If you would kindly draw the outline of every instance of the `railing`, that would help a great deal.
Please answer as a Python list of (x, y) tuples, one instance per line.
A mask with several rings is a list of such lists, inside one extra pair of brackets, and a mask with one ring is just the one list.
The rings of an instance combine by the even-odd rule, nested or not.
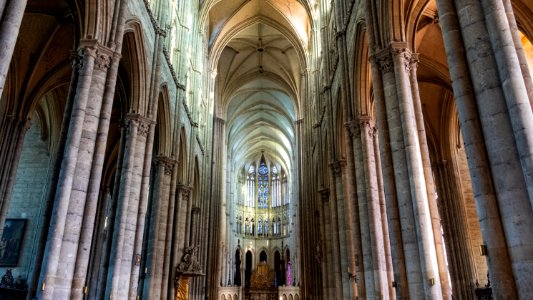
[(227, 287), (220, 287), (218, 292), (219, 296), (218, 300), (238, 300), (243, 299), (242, 294), (242, 288), (237, 286), (231, 286)]
[(278, 286), (278, 291), (279, 299), (292, 299), (299, 300), (300, 298), (300, 290), (298, 286), (280, 286), (279, 288)]

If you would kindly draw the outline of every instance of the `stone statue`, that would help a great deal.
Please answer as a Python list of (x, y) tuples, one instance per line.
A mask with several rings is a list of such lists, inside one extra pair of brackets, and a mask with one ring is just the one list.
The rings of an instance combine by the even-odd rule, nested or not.
[(192, 246), (185, 248), (183, 257), (177, 267), (177, 273), (201, 273), (201, 267), (197, 259), (197, 254), (199, 246), (200, 245), (195, 245), (197, 246)]

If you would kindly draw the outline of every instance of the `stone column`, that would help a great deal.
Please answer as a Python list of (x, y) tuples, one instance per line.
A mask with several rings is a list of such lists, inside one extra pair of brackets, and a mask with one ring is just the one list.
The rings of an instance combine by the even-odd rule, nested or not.
[[(145, 139), (144, 146), (138, 150), (143, 154), (138, 157), (140, 170), (139, 175), (138, 205), (136, 213), (136, 230), (134, 234), (133, 254), (135, 258), (135, 262), (131, 267), (131, 272), (129, 290), (129, 299), (136, 299), (138, 296), (138, 290), (140, 267), (142, 258), (142, 254), (143, 241), (145, 233), (145, 223), (148, 204), (150, 177), (152, 162), (153, 144), (155, 132), (156, 121), (149, 118), (144, 118), (143, 121), (145, 124), (144, 126), (147, 131), (142, 133)], [(158, 97), (154, 96), (152, 99), (157, 102)], [(164, 253), (162, 253), (161, 259), (164, 259)], [(163, 295), (160, 299), (164, 299)]]
[(330, 193), (329, 189), (325, 188), (319, 191), (321, 197), (323, 226), (324, 250), (324, 261), (322, 269), (323, 274), (328, 274), (332, 276), (325, 276), (324, 282), (325, 290), (325, 294), (328, 299), (336, 299), (335, 282), (335, 276), (333, 276), (332, 272), (334, 269), (334, 255), (332, 235), (332, 230), (330, 206)]
[[(401, 289), (409, 288), (409, 297), (422, 298), (426, 296), (424, 291), (428, 279), (423, 273), (421, 252), (419, 246), (419, 239), (416, 229), (417, 229), (414, 204), (417, 200), (412, 198), (411, 191), (411, 182), (408, 171), (408, 158), (406, 154), (403, 122), (400, 112), (400, 103), (396, 83), (394, 65), (392, 59), (391, 49), (384, 49), (379, 54), (379, 61), (384, 93), (383, 104), (385, 111), (384, 113), (378, 113), (378, 119), (385, 118), (389, 132), (388, 136), (390, 140), (386, 143), (390, 146), (392, 165), (386, 165), (386, 167), (391, 167), (393, 170), (384, 170), (384, 174), (391, 171), (396, 187), (395, 192), (398, 203), (398, 214), (400, 225), (407, 279), (407, 286), (396, 286)], [(399, 64), (397, 72), (405, 72)], [(422, 193), (419, 190), (419, 197)], [(391, 212), (393, 217), (395, 212)], [(402, 298), (399, 294), (397, 298)], [(421, 180), (418, 176), (417, 181)]]
[[(174, 219), (172, 240), (173, 246), (173, 252), (171, 255), (171, 279), (173, 279), (177, 276), (175, 272), (177, 267), (184, 252), (185, 245), (188, 245), (188, 238), (187, 223), (190, 210), (190, 202), (191, 187), (180, 184), (179, 183), (176, 188), (176, 203), (174, 213)], [(169, 285), (170, 295), (174, 295), (175, 292), (174, 285)]]
[(166, 227), (172, 227), (172, 224), (168, 223), (169, 212), (168, 208), (171, 201), (170, 194), (172, 188), (170, 184), (175, 164), (172, 160), (166, 157), (157, 157), (157, 165), (152, 198), (152, 204), (150, 210), (150, 226), (146, 252), (146, 263), (147, 273), (145, 279), (143, 293), (143, 298), (150, 299), (160, 299), (167, 296), (166, 289), (162, 289), (163, 280), (169, 280), (163, 276), (163, 269), (166, 240), (171, 238), (166, 236), (167, 231)]
[(177, 199), (176, 188), (178, 179), (177, 170), (177, 161), (173, 160), (174, 166), (171, 180), (170, 184), (169, 199), (168, 216), (167, 225), (166, 239), (164, 248), (165, 250), (164, 256), (162, 291), (166, 291), (162, 295), (162, 299), (174, 299), (174, 294), (170, 292), (175, 284), (173, 284), (174, 278), (171, 276), (175, 273), (172, 269), (172, 254), (176, 243), (173, 239), (174, 226), (175, 226), (177, 214), (176, 215)]
[(392, 258), (394, 278), (393, 285), (396, 291), (396, 297), (399, 299), (410, 299), (409, 293), (407, 277), (406, 259), (404, 253), (401, 222), (399, 204), (399, 198), (396, 193), (396, 183), (394, 175), (393, 156), (391, 149), (391, 144), (389, 126), (387, 120), (385, 100), (385, 93), (383, 81), (383, 73), (391, 73), (390, 64), (377, 59), (374, 54), (371, 58), (371, 65), (372, 69), (371, 73), (374, 90), (376, 113), (379, 131), (379, 145), (381, 166), (389, 229), (389, 236)]
[(497, 201), (496, 192), (491, 173), (489, 159), (484, 140), (472, 82), (473, 74), (471, 75), (466, 56), (465, 44), (463, 43), (457, 11), (453, 0), (437, 0), (437, 3), (448, 63), (449, 66), (454, 66), (450, 70), (455, 99), (460, 121), (472, 182), (483, 238), (486, 244), (489, 255), (488, 261), (493, 292), (496, 298), (509, 299), (517, 298), (515, 285), (512, 272), (510, 259), (503, 230), (503, 226)]
[(350, 274), (350, 283), (352, 290), (352, 297), (359, 297), (364, 289), (365, 281), (363, 269), (358, 267), (358, 258), (362, 257), (362, 243), (360, 225), (360, 214), (358, 204), (359, 201), (357, 193), (358, 190), (357, 170), (361, 168), (356, 168), (354, 144), (356, 137), (352, 129), (353, 121), (344, 123), (345, 129), (344, 131), (346, 143), (346, 173), (344, 182), (346, 195), (345, 200), (345, 217), (350, 228), (346, 241), (348, 248), (348, 252), (349, 266), (347, 270)]
[[(335, 191), (335, 198), (336, 202), (334, 206), (336, 210), (335, 213), (337, 221), (338, 242), (339, 264), (339, 271), (342, 282), (341, 289), (341, 298), (338, 299), (352, 298), (352, 292), (350, 288), (350, 279), (347, 271), (350, 269), (350, 263), (348, 259), (349, 245), (347, 244), (348, 236), (351, 241), (351, 232), (348, 230), (352, 228), (347, 224), (345, 211), (347, 210), (344, 198), (344, 184), (343, 179), (345, 176), (346, 169), (344, 160), (339, 160), (330, 164), (334, 175)], [(338, 133), (342, 135), (342, 132)]]
[(353, 120), (348, 123), (348, 129), (353, 137), (354, 159), (354, 163), (357, 167), (355, 168), (357, 197), (356, 207), (359, 231), (360, 233), (360, 246), (361, 250), (357, 258), (357, 278), (359, 287), (358, 296), (365, 298), (374, 298), (377, 290), (379, 293), (379, 286), (374, 285), (378, 282), (375, 278), (374, 266), (372, 256), (373, 245), (371, 236), (373, 233), (369, 223), (373, 216), (369, 214), (369, 202), (366, 187), (366, 177), (363, 154), (361, 143), (361, 131), (357, 121)]
[(119, 189), (118, 201), (113, 236), (112, 250), (110, 258), (110, 266), (108, 272), (108, 280), (111, 280), (107, 287), (106, 296), (112, 299), (125, 299), (129, 297), (135, 298), (136, 295), (129, 295), (130, 279), (134, 266), (139, 266), (141, 257), (138, 253), (134, 253), (135, 249), (138, 217), (141, 193), (142, 177), (145, 161), (146, 140), (150, 132), (152, 121), (144, 117), (137, 114), (128, 114), (126, 120), (127, 131), (124, 153), (124, 160)]
[(441, 223), (439, 211), (437, 205), (436, 193), (427, 141), (421, 102), (418, 85), (417, 74), (418, 54), (412, 54), (409, 64), (409, 76), (412, 93), (415, 118), (422, 159), (423, 170), (426, 186), (426, 190), (430, 214), (438, 265), (439, 274), (440, 278), (442, 293), (444, 299), (451, 299), (451, 294), (450, 283), (448, 279), (448, 270), (446, 262), (443, 237), (441, 231)]
[(361, 293), (363, 297), (371, 298), (380, 298), (388, 296), (388, 283), (383, 232), (381, 225), (382, 220), (379, 199), (378, 186), (376, 170), (376, 162), (374, 152), (374, 138), (376, 129), (372, 121), (367, 117), (360, 117), (358, 122), (353, 120), (351, 130), (354, 136), (354, 144), (356, 160), (358, 166), (357, 171), (359, 217), (361, 229), (361, 238), (363, 245), (363, 258), (361, 262), (366, 285), (365, 294)]
[[(533, 293), (533, 287), (522, 278), (533, 278), (533, 235), (530, 230), (533, 226), (533, 211), (532, 207), (533, 179), (533, 116), (514, 47), (507, 20), (502, 4), (490, 1), (454, 1), (458, 12), (468, 12), (468, 15), (459, 13), (458, 17), (476, 101), (480, 121), (490, 165), (493, 181), (497, 195), (499, 210), (511, 261), (516, 288), (519, 298)], [(498, 17), (495, 13), (503, 14)]]
[[(112, 50), (108, 48), (99, 46), (97, 60), (93, 71), (88, 103), (85, 110), (83, 128), (78, 151), (78, 155), (73, 177), (72, 189), (70, 194), (61, 247), (56, 275), (56, 281), (53, 287), (55, 298), (62, 298), (70, 296), (76, 263), (82, 263), (82, 260), (77, 260), (78, 247), (80, 240), (85, 208), (87, 203), (89, 184), (93, 170), (97, 174), (101, 173), (102, 168), (98, 156), (102, 153), (95, 153), (96, 146), (101, 114), (106, 114), (102, 109), (104, 103), (103, 98), (105, 91), (105, 85), (108, 80), (115, 80), (107, 77), (111, 62)], [(88, 253), (83, 254), (83, 263), (88, 264)], [(109, 127), (108, 125), (104, 128), (100, 128), (106, 135)], [(111, 105), (107, 105), (107, 115), (111, 113)], [(100, 145), (103, 149), (96, 149), (105, 152), (105, 147)], [(100, 175), (93, 179), (99, 181)], [(77, 288), (81, 290), (82, 286)], [(94, 217), (94, 213), (90, 217)]]
[(79, 244), (77, 252), (70, 299), (82, 299), (87, 276), (90, 252), (93, 236), (97, 207), (104, 164), (109, 128), (110, 123), (119, 62), (122, 56), (115, 51), (111, 56), (111, 65), (107, 74), (107, 78), (103, 98), (103, 102), (99, 115), (95, 146), (93, 152), (93, 161), (87, 191), (83, 219), (80, 232)]
[(2, 95), (7, 75), (19, 32), (25, 9), (28, 0), (2, 0), (0, 3), (0, 99)]
[[(381, 214), (381, 224), (382, 232), (384, 243), (384, 251), (386, 264), (387, 276), (387, 286), (389, 299), (393, 300), (396, 299), (396, 294), (392, 285), (394, 281), (394, 269), (392, 262), (392, 255), (391, 250), (389, 228), (387, 214), (387, 209), (385, 195), (385, 190), (383, 181), (383, 177), (381, 161), (379, 153), (379, 146), (377, 134), (377, 130), (373, 130), (374, 133), (373, 138), (373, 143), (375, 160), (375, 164), (377, 180), (379, 199), (379, 206)], [(385, 294), (384, 297), (388, 297)]]
[(474, 274), (475, 268), (472, 256), (478, 253), (471, 253), (469, 244), (464, 241), (470, 241), (469, 228), (468, 229), (467, 216), (464, 206), (463, 198), (460, 191), (460, 174), (454, 172), (449, 161), (440, 161), (436, 164), (435, 171), (435, 180), (437, 184), (442, 214), (445, 221), (443, 224), (444, 235), (446, 236), (446, 247), (454, 299), (471, 299), (475, 297), (474, 293), (476, 278)]
[(56, 192), (67, 139), (72, 112), (74, 99), (78, 83), (79, 76), (79, 72), (82, 66), (82, 57), (78, 56), (78, 51), (71, 51), (72, 70), (68, 93), (61, 123), (61, 129), (56, 150), (53, 157), (53, 168), (51, 172), (51, 177), (49, 183), (49, 187), (46, 193), (46, 203), (45, 208), (42, 214), (43, 221), (43, 225), (39, 231), (39, 244), (36, 252), (34, 272), (28, 282), (29, 287), (28, 298), (32, 299), (36, 296), (37, 286), (44, 254), (44, 249), (47, 242), (47, 234), (53, 207), (53, 202)]
[(431, 216), (428, 203), (425, 178), (424, 174), (416, 121), (413, 104), (413, 100), (409, 78), (410, 52), (403, 43), (393, 43), (391, 48), (396, 82), (396, 87), (399, 103), (399, 113), (402, 126), (402, 131), (404, 138), (404, 149), (406, 157), (407, 167), (407, 173), (409, 177), (409, 184), (415, 222), (416, 236), (417, 237), (421, 266), (422, 278), (427, 297), (438, 299), (442, 296), (442, 293), (432, 226), (431, 221)]
[(530, 104), (531, 102), (533, 106), (533, 85), (532, 78), (530, 73), (529, 68), (523, 47), (514, 13), (512, 8), (512, 4), (510, 0), (503, 0), (503, 2), (505, 9), (510, 28), (510, 31), (513, 37), (514, 44), (520, 65), (521, 70), (524, 80), (529, 98)]
[[(486, 26), (492, 47), (503, 94), (507, 108), (507, 112), (510, 118), (516, 146), (520, 160), (524, 179), (528, 190), (529, 198), (531, 205), (531, 210), (533, 207), (533, 113), (526, 85), (526, 81), (523, 74), (513, 35), (517, 35), (517, 32), (512, 32), (510, 26), (505, 7), (503, 1), (489, 0), (482, 0), (481, 3)], [(529, 78), (528, 83), (532, 83)], [(530, 266), (533, 267), (533, 261)]]
[(7, 1), (8, 0), (0, 0), (0, 20), (2, 20), (3, 16), (3, 14)]
[(91, 87), (92, 77), (96, 60), (96, 65), (101, 65), (105, 60), (105, 56), (98, 56), (98, 49), (93, 45), (81, 45), (79, 51), (80, 59), (83, 65), (79, 72), (78, 83), (74, 100), (72, 114), (69, 126), (69, 133), (67, 137), (63, 161), (62, 162), (52, 214), (49, 233), (39, 282), (41, 287), (37, 297), (44, 299), (52, 299), (56, 273), (58, 266), (63, 237), (75, 174), (86, 111), (89, 100), (89, 92)]
[[(204, 213), (209, 223), (205, 225), (212, 229), (208, 234), (208, 242), (204, 244), (211, 248), (210, 253), (207, 257), (206, 266), (206, 282), (207, 286), (214, 287), (209, 293), (210, 297), (216, 297), (218, 290), (218, 284), (220, 281), (220, 253), (222, 243), (220, 229), (222, 224), (221, 213), (222, 200), (224, 196), (223, 192), (224, 178), (224, 172), (223, 167), (225, 158), (225, 150), (221, 149), (226, 147), (225, 137), (226, 135), (226, 122), (223, 118), (216, 117), (214, 121), (213, 134), (212, 164), (211, 166), (215, 171), (212, 172), (211, 184), (212, 188), (210, 197), (210, 201), (206, 201), (207, 206)], [(221, 147), (215, 148), (216, 145), (221, 145)], [(198, 183), (196, 188), (201, 189)], [(257, 227), (254, 233), (257, 234)]]
[[(337, 202), (336, 197), (336, 185), (335, 180), (337, 176), (335, 168), (335, 165), (330, 165), (331, 169), (330, 186), (333, 186), (334, 190), (329, 190), (330, 201), (327, 204), (327, 217), (329, 218), (330, 228), (327, 232), (331, 237), (329, 241), (330, 249), (328, 252), (331, 256), (331, 262), (329, 271), (333, 280), (333, 285), (332, 289), (334, 297), (331, 299), (342, 299), (344, 281), (343, 280), (343, 276), (341, 268), (342, 262), (342, 256), (340, 246), (340, 226), (338, 218)], [(340, 165), (338, 171), (338, 176), (341, 176)]]

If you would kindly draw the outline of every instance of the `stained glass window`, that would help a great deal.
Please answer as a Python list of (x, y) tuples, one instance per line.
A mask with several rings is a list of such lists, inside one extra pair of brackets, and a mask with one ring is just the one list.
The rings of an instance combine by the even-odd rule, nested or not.
[(269, 188), (268, 185), (268, 169), (264, 160), (262, 160), (258, 170), (258, 207), (261, 208), (268, 208), (268, 192)]

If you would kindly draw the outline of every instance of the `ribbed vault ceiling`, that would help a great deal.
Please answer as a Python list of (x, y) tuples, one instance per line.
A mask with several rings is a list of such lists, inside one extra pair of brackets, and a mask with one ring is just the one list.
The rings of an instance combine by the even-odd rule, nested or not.
[(210, 43), (212, 59), (216, 59), (217, 65), (216, 93), (217, 97), (217, 111), (226, 121), (228, 153), (237, 169), (259, 161), (263, 150), (267, 159), (275, 162), (290, 174), (294, 164), (295, 152), (295, 141), (294, 122), (298, 119), (302, 78), (302, 70), (306, 68), (303, 54), (307, 46), (309, 22), (305, 8), (296, 0), (259, 0), (239, 1), (223, 0), (215, 3), (209, 13)]

